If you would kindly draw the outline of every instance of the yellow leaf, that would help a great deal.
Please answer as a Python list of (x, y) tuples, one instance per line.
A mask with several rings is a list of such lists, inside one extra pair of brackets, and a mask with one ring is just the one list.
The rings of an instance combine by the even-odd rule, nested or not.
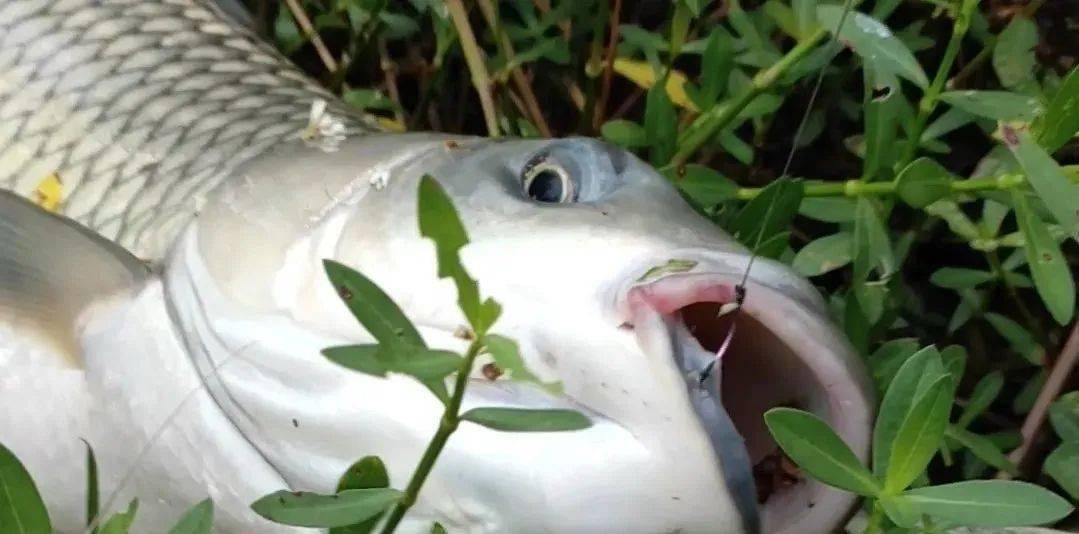
[(39, 182), (33, 193), (33, 199), (36, 204), (45, 210), (51, 212), (56, 212), (63, 199), (63, 186), (57, 173), (52, 172)]
[[(616, 58), (614, 62), (614, 71), (645, 89), (651, 88), (656, 82), (655, 73), (647, 62), (622, 58)], [(687, 96), (684, 86), (687, 80), (686, 75), (677, 70), (672, 69), (666, 85), (666, 90), (669, 97), (674, 104), (684, 109), (694, 112), (699, 111)]]

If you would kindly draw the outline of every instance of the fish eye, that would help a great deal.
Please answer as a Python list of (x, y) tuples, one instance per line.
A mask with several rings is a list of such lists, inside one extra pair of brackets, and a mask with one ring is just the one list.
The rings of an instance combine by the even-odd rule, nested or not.
[(540, 155), (533, 159), (525, 168), (522, 174), (523, 189), (525, 194), (534, 201), (546, 203), (562, 203), (573, 202), (576, 197), (574, 182), (569, 171), (546, 155)]

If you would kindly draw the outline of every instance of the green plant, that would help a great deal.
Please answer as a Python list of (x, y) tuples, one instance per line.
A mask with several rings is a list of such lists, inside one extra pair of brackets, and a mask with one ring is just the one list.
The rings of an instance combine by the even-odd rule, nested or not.
[[(568, 431), (586, 428), (591, 424), (585, 416), (573, 410), (478, 407), (460, 414), (460, 407), (476, 357), (488, 353), (499, 367), (509, 373), (510, 379), (539, 382), (524, 366), (514, 341), (488, 332), (502, 311), (494, 299), (481, 299), (478, 283), (471, 278), (460, 262), (459, 250), (469, 242), (465, 230), (448, 196), (434, 179), (428, 176), (420, 181), (418, 203), (420, 233), (435, 242), (440, 277), (452, 279), (457, 288), (458, 304), (470, 326), (458, 334), (471, 342), (464, 356), (448, 351), (428, 348), (419, 333), (390, 297), (363, 275), (339, 263), (327, 259), (325, 266), (328, 277), (346, 306), (378, 343), (327, 348), (324, 353), (327, 358), (351, 370), (378, 376), (394, 373), (409, 375), (424, 384), (445, 406), (440, 423), (404, 490), (391, 489), (385, 467), (377, 456), (364, 457), (342, 474), (337, 493), (330, 495), (282, 490), (259, 499), (251, 507), (262, 516), (279, 523), (298, 526), (330, 528), (342, 533), (369, 532), (379, 524), (381, 515), (387, 514), (380, 532), (393, 532), (410, 507), (416, 502), (423, 485), (445, 444), (463, 421), (502, 431)], [(453, 379), (453, 388), (447, 392), (446, 379)]]
[[(10, 450), (0, 443), (0, 525), (4, 526), (4, 533), (21, 534), (51, 534), (53, 531), (48, 512), (33, 480), (25, 468)], [(132, 500), (125, 511), (117, 513), (99, 523), (98, 497), (96, 461), (92, 449), (88, 446), (87, 531), (102, 534), (126, 534), (134, 521), (138, 506), (138, 499)], [(172, 534), (210, 534), (213, 522), (213, 505), (209, 498), (191, 507), (168, 532)]]
[(865, 496), (871, 512), (865, 533), (884, 532), (885, 518), (899, 528), (929, 531), (947, 525), (1002, 527), (1049, 523), (1068, 515), (1073, 509), (1068, 501), (1039, 486), (1024, 482), (1000, 480), (974, 480), (929, 486), (925, 471), (946, 436), (951, 436), (991, 462), (998, 453), (992, 444), (984, 445), (991, 453), (980, 450), (979, 438), (949, 421), (960, 366), (951, 365), (934, 346), (910, 354), (890, 379), (873, 432), (872, 449), (872, 471), (863, 465), (845, 443), (822, 421), (810, 413), (790, 408), (775, 408), (765, 414), (766, 423), (782, 450), (811, 476), (826, 484)]

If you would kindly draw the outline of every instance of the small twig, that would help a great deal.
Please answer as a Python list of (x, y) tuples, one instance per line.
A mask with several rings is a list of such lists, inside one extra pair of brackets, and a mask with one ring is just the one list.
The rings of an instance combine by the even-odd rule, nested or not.
[(303, 9), (298, 0), (285, 0), (288, 8), (299, 26), (303, 31), (306, 37), (310, 39), (319, 57), (330, 73), (336, 73), (339, 65), (313, 26)]
[(597, 131), (603, 123), (606, 110), (610, 96), (614, 70), (614, 64), (620, 32), (621, 0), (613, 0), (614, 2), (609, 19), (609, 37), (605, 53), (604, 68), (600, 93), (595, 108), (593, 119), (593, 128)]
[(397, 121), (404, 124), (406, 119), (403, 115), (404, 110), (401, 104), (397, 83), (397, 65), (390, 59), (386, 44), (386, 40), (380, 37), (377, 41), (380, 60), (380, 66), (384, 75), (384, 81), (387, 93), (389, 97), (394, 104), (394, 116)]
[[(1040, 432), (1045, 422), (1049, 407), (1061, 393), (1068, 378), (1079, 362), (1079, 321), (1075, 321), (1066, 342), (1047, 377), (1045, 382), (1037, 397), (1020, 430), (1023, 440), (1019, 447), (1012, 451), (1009, 455), (1009, 459), (1017, 466), (1022, 466), (1030, 453), (1036, 437)], [(1000, 472), (997, 478), (1010, 478), (1006, 472)]]
[[(523, 103), (525, 112), (542, 136), (551, 137), (551, 130), (538, 103), (537, 99), (528, 78), (524, 73), (521, 66), (517, 65), (511, 69), (511, 78), (519, 93)], [(514, 64), (515, 53), (511, 42), (507, 35), (501, 29), (495, 8), (490, 0), (477, 0), (480, 10), (502, 49), (508, 64)]]
[(496, 137), (500, 135), (496, 112), (490, 88), (490, 79), (483, 60), (483, 55), (477, 42), (468, 20), (468, 16), (461, 0), (444, 0), (458, 34), (464, 56), (472, 77), (472, 82), (479, 96), (489, 136)]

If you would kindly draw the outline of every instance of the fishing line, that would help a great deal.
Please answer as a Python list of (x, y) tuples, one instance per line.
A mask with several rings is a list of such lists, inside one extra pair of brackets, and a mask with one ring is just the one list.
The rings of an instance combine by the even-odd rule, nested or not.
[[(702, 386), (721, 361), (733, 339), (736, 329), (738, 315), (742, 310), (747, 291), (746, 286), (751, 270), (758, 255), (758, 251), (765, 231), (770, 221), (779, 195), (775, 194), (771, 199), (764, 216), (748, 261), (739, 283), (735, 287), (735, 298), (733, 302), (724, 304), (716, 316), (717, 319), (730, 314), (730, 326), (715, 356), (700, 373), (700, 382)], [(797, 152), (800, 138), (808, 121), (821, 88), (826, 69), (832, 63), (830, 56), (819, 69), (807, 105), (792, 139), (792, 144), (787, 156), (779, 179), (786, 178)], [(832, 33), (832, 39), (824, 46), (833, 48), (839, 41), (839, 33), (852, 9), (854, 0), (845, 0), (844, 7), (835, 29)]]

